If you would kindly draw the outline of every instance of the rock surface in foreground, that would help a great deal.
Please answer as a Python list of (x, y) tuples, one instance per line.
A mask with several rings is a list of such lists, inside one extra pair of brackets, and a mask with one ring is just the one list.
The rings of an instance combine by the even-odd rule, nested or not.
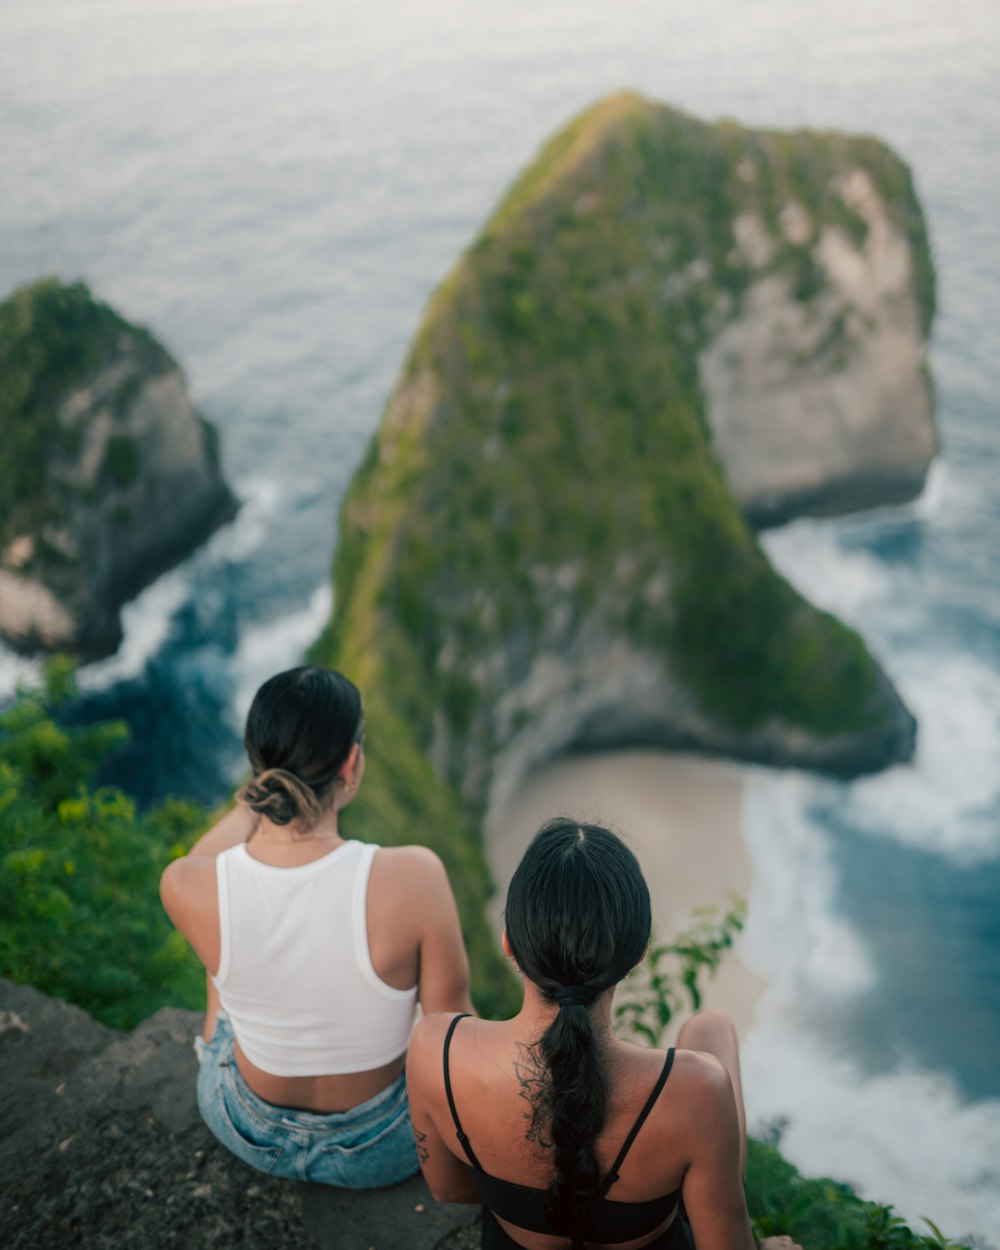
[(84, 285), (65, 286), (48, 279), (14, 293), (0, 308), (0, 437), (4, 447), (0, 474), (0, 636), (24, 650), (71, 650), (87, 658), (113, 653), (121, 638), (119, 608), (133, 595), (202, 542), (237, 510), (234, 497), (220, 475), (215, 431), (194, 411), (179, 367), (153, 338), (92, 298)]
[(0, 980), (0, 1244), (9, 1250), (62, 1246), (98, 1250), (270, 1250), (277, 1246), (313, 1247), (317, 1250), (431, 1250), (445, 1243), (454, 1250), (479, 1244), (474, 1210), (434, 1204), (421, 1178), (387, 1190), (349, 1192), (289, 1182), (257, 1173), (228, 1154), (202, 1125), (195, 1102), (196, 1061), (191, 1042), (202, 1022), (199, 1014), (164, 1008), (129, 1035), (96, 1024), (85, 1012), (26, 987)]

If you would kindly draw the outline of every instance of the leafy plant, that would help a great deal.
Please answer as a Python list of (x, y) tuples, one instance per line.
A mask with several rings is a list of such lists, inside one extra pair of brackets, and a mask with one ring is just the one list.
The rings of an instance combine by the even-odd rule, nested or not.
[(207, 822), (207, 814), (193, 804), (172, 800), (140, 816), (132, 800), (118, 788), (92, 786), (98, 762), (126, 739), (126, 728), (117, 722), (65, 729), (53, 716), (59, 704), (74, 694), (72, 662), (59, 658), (49, 664), (42, 689), (22, 688), (15, 703), (0, 714), (0, 974), (79, 1004), (104, 1023), (130, 1028), (164, 1004), (197, 1007), (203, 1003), (205, 977), (198, 961), (163, 913), (157, 898), (158, 877), (171, 858), (182, 853)]
[(675, 1015), (686, 1007), (696, 1011), (702, 1006), (702, 978), (712, 977), (743, 926), (746, 915), (746, 903), (740, 896), (732, 894), (728, 908), (721, 915), (718, 907), (706, 906), (694, 909), (689, 927), (672, 942), (651, 944), (644, 961), (627, 977), (614, 1009), (615, 1026), (620, 1035), (657, 1047)]
[(828, 1178), (806, 1178), (780, 1154), (776, 1144), (749, 1139), (746, 1184), (747, 1201), (755, 1238), (788, 1233), (807, 1250), (969, 1250), (965, 1245), (948, 1240), (931, 1220), (924, 1219), (932, 1230), (931, 1236), (916, 1233), (891, 1206), (863, 1200), (851, 1186)]

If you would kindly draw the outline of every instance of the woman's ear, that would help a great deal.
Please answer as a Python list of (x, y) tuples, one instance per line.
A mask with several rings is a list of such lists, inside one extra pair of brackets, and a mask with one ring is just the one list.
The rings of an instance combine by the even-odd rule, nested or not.
[(361, 747), (360, 743), (354, 743), (351, 747), (339, 772), (340, 777), (345, 784), (350, 785), (355, 774), (358, 766)]
[(515, 971), (520, 972), (519, 967), (512, 951), (506, 928), (502, 930), (501, 943), (504, 954), (510, 959), (514, 967)]

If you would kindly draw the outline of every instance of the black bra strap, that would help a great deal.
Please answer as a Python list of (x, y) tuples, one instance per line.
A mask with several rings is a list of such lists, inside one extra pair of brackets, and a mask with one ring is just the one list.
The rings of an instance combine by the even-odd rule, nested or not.
[(448, 1028), (443, 1049), (443, 1066), (445, 1090), (449, 1106), (456, 1130), (456, 1135), (471, 1165), (479, 1171), (483, 1171), (462, 1128), (453, 1096), (449, 1067), (449, 1054), (452, 1037), (458, 1022), (470, 1014), (464, 1013), (454, 1017)]
[(675, 1050), (672, 1046), (667, 1052), (664, 1064), (658, 1080), (626, 1139), (610, 1170), (604, 1179), (599, 1192), (601, 1198), (606, 1197), (608, 1190), (619, 1178), (619, 1171), (635, 1139), (657, 1100), (669, 1076), (674, 1059)]

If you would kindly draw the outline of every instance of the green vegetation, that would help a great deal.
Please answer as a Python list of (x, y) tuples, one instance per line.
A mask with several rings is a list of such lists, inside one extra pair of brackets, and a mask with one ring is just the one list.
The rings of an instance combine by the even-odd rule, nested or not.
[(673, 1018), (684, 1010), (697, 1011), (703, 1005), (703, 979), (712, 977), (743, 926), (746, 915), (745, 900), (733, 894), (728, 909), (720, 916), (717, 907), (701, 906), (692, 913), (690, 926), (669, 943), (653, 942), (641, 964), (632, 972), (616, 995), (614, 1018), (616, 1032), (627, 1039), (656, 1047), (660, 1044)]
[(171, 801), (139, 817), (131, 800), (117, 788), (92, 786), (99, 761), (124, 740), (125, 728), (116, 722), (67, 730), (53, 720), (53, 707), (72, 694), (72, 666), (58, 659), (49, 664), (46, 691), (22, 691), (15, 705), (0, 714), (0, 974), (80, 1005), (103, 1023), (129, 1029), (164, 1004), (200, 1008), (204, 1005), (204, 971), (184, 939), (171, 926), (158, 902), (158, 877), (171, 858), (184, 852), (208, 822), (207, 814), (191, 804)]
[(967, 1250), (961, 1244), (950, 1241), (929, 1218), (923, 1218), (929, 1232), (916, 1232), (889, 1206), (863, 1200), (850, 1185), (827, 1178), (806, 1178), (780, 1154), (777, 1143), (749, 1139), (746, 1185), (747, 1202), (756, 1238), (788, 1233), (807, 1250)]
[(120, 487), (131, 485), (139, 475), (139, 454), (136, 442), (132, 437), (117, 435), (108, 439), (105, 457), (106, 469), (115, 484)]
[[(84, 284), (65, 285), (49, 277), (17, 291), (0, 304), (0, 442), (5, 450), (0, 460), (0, 545), (20, 534), (37, 534), (45, 523), (58, 517), (65, 506), (67, 485), (53, 481), (51, 470), (58, 455), (73, 456), (79, 448), (81, 431), (60, 425), (56, 415), (59, 402), (77, 385), (122, 355), (125, 343), (143, 367), (155, 373), (171, 366), (170, 358), (147, 332), (125, 321), (108, 306), (94, 299)], [(114, 482), (128, 477), (130, 466), (120, 453), (109, 451), (109, 466)], [(122, 411), (134, 393), (135, 382), (126, 378), (114, 399), (115, 411)]]

